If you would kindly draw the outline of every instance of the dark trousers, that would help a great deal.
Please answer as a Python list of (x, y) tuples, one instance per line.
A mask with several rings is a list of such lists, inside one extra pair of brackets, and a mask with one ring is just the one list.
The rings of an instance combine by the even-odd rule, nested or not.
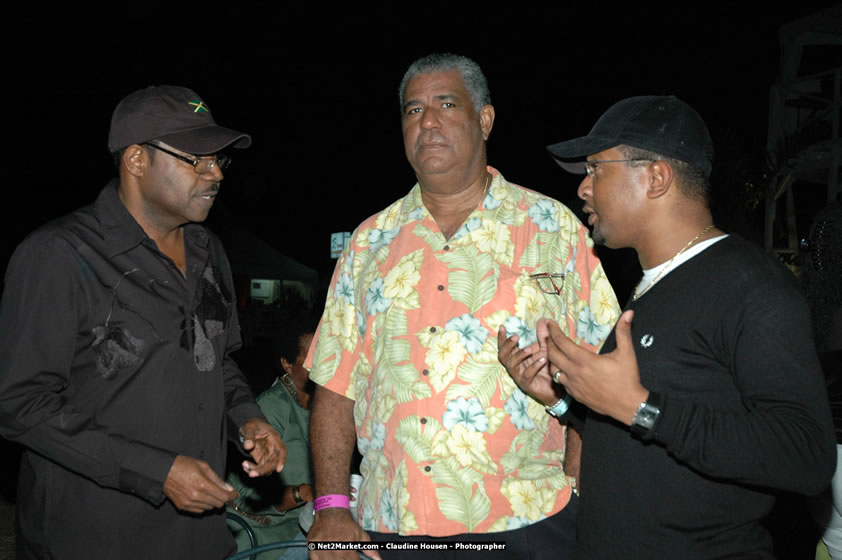
[(458, 560), (473, 555), (484, 560), (509, 559), (516, 558), (520, 560), (568, 560), (574, 557), (576, 537), (576, 510), (578, 497), (574, 495), (563, 510), (551, 517), (526, 527), (508, 531), (492, 533), (467, 533), (444, 537), (412, 536), (404, 536), (388, 533), (368, 532), (373, 542), (381, 542), (418, 543), (422, 542), (435, 544), (460, 542), (465, 543), (486, 543), (501, 542), (506, 544), (505, 549), (497, 551), (488, 550), (474, 551), (451, 548), (447, 550), (389, 550), (381, 546), (379, 552), (383, 560), (416, 560), (425, 559)]

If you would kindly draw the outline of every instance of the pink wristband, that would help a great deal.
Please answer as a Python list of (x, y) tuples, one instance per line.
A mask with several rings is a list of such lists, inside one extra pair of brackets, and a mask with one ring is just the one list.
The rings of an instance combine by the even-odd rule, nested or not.
[(347, 495), (339, 494), (332, 494), (319, 497), (314, 502), (314, 511), (317, 512), (323, 509), (330, 508), (339, 508), (350, 509), (350, 500)]

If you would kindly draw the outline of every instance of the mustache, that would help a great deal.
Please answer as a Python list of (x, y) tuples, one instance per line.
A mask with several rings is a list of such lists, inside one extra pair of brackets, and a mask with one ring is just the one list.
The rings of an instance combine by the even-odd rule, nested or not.
[(444, 136), (439, 133), (434, 131), (429, 131), (431, 132), (424, 133), (419, 136), (416, 142), (416, 146), (427, 144), (439, 143), (448, 144), (447, 140)]

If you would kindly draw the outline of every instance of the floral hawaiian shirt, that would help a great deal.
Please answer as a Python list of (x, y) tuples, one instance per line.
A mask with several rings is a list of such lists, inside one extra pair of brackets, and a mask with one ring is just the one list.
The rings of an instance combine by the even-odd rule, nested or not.
[[(534, 342), (536, 321), (542, 317), (553, 317), (576, 342), (596, 352), (620, 315), (616, 298), (599, 262), (586, 229), (565, 205), (506, 181), (495, 169), (488, 167), (494, 178), (482, 203), (448, 241), (423, 203), (418, 184), (406, 196), (359, 226), (337, 264), (318, 333), (307, 360), (313, 381), (355, 401), (354, 414), (364, 480), (359, 493), (359, 518), (364, 530), (442, 536), (471, 532), (496, 532), (524, 527), (557, 513), (568, 503), (571, 489), (562, 468), (565, 449), (564, 426), (544, 411), (544, 406), (519, 390), (497, 358), (497, 330), (502, 326), (520, 337), (522, 346)], [(544, 272), (565, 274), (561, 294), (545, 293), (529, 274)]]

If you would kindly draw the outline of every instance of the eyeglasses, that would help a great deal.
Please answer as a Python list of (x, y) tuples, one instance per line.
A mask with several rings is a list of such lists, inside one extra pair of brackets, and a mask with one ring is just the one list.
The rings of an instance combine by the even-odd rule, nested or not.
[(593, 176), (595, 172), (596, 166), (598, 164), (611, 163), (624, 162), (628, 162), (647, 161), (652, 162), (656, 160), (644, 158), (634, 158), (632, 159), (610, 160), (593, 160), (584, 162), (585, 171), (588, 176)]
[(550, 294), (560, 295), (563, 289), (565, 274), (561, 273), (536, 273), (529, 276), (536, 282), (540, 290), (545, 293)]
[(220, 170), (224, 170), (231, 164), (231, 157), (223, 154), (216, 154), (212, 156), (204, 158), (189, 157), (173, 152), (153, 143), (145, 143), (144, 146), (149, 146), (157, 150), (165, 153), (193, 166), (194, 171), (199, 174), (203, 174), (211, 172), (213, 168), (218, 166)]

